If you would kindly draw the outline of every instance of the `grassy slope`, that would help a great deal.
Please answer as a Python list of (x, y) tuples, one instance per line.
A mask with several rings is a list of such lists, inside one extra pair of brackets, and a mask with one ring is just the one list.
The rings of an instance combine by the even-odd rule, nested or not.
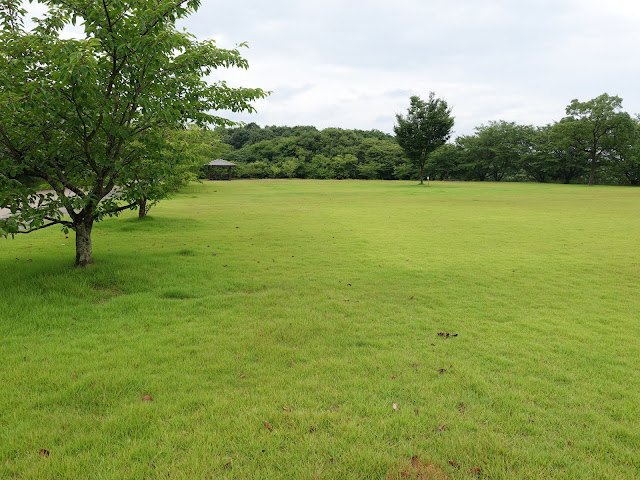
[[(404, 182), (238, 181), (194, 185), (151, 211), (152, 218), (140, 223), (130, 215), (98, 224), (94, 230), (95, 266), (82, 270), (73, 269), (73, 238), (51, 229), (0, 243), (0, 362), (0, 478), (386, 478), (395, 478), (414, 454), (455, 478), (469, 478), (471, 468), (480, 467), (487, 478), (636, 478), (640, 473), (640, 285), (640, 189), (524, 184), (434, 184), (426, 189)], [(438, 332), (458, 333), (459, 337), (439, 338)], [(143, 395), (153, 395), (154, 402), (141, 402)]]

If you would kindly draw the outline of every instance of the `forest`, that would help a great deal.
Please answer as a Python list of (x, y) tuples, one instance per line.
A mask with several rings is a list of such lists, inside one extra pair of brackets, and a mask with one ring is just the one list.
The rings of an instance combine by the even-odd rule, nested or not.
[[(502, 120), (490, 121), (475, 128), (473, 134), (460, 136), (442, 146), (430, 155), (425, 164), (425, 174), (434, 180), (489, 181), (519, 181), (640, 185), (640, 118), (621, 111), (622, 98), (604, 94), (586, 102), (572, 101), (566, 109), (567, 115), (559, 121), (542, 126), (525, 125)], [(235, 175), (244, 178), (385, 179), (418, 179), (418, 171), (406, 157), (394, 136), (379, 131), (349, 130), (336, 128), (318, 129), (312, 126), (271, 126), (261, 127), (253, 122), (243, 126), (231, 128), (219, 128), (215, 131), (223, 145), (222, 157), (238, 165)]]

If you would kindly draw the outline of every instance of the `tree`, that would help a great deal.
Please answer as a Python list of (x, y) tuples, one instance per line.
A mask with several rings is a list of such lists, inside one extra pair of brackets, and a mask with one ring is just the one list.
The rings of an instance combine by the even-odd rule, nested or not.
[(398, 142), (411, 162), (420, 170), (420, 184), (424, 184), (424, 167), (429, 155), (446, 142), (450, 137), (452, 128), (455, 120), (451, 116), (451, 111), (446, 101), (435, 97), (434, 92), (430, 92), (429, 98), (426, 102), (415, 96), (410, 97), (410, 106), (406, 117), (396, 113), (397, 124), (393, 128)]
[(430, 157), (425, 167), (426, 172), (434, 179), (444, 180), (447, 179), (457, 179), (460, 172), (461, 153), (459, 148), (452, 144), (448, 143), (438, 148)]
[(400, 146), (390, 137), (377, 138), (373, 137), (365, 137), (358, 147), (356, 152), (359, 159), (358, 170), (358, 177), (366, 179), (380, 179), (389, 180), (394, 178), (394, 170), (399, 160), (403, 159), (403, 152)]
[(633, 120), (633, 130), (628, 143), (619, 149), (619, 157), (614, 168), (622, 182), (634, 185), (640, 185), (640, 116), (636, 116)]
[(616, 96), (610, 96), (605, 93), (591, 100), (584, 102), (580, 102), (575, 98), (566, 108), (567, 117), (566, 122), (571, 124), (571, 139), (578, 144), (587, 155), (589, 166), (589, 185), (593, 185), (595, 181), (595, 174), (601, 165), (619, 145), (624, 144), (633, 131), (633, 122), (630, 116), (626, 113), (618, 111), (621, 107), (622, 99)]
[(528, 151), (523, 154), (520, 159), (520, 167), (527, 177), (539, 182), (544, 183), (551, 181), (557, 178), (559, 167), (559, 161), (554, 154), (557, 147), (551, 142), (550, 131), (552, 126), (546, 125), (541, 127), (526, 127), (527, 143)]
[(500, 181), (517, 173), (521, 159), (530, 149), (530, 132), (534, 127), (519, 125), (512, 122), (500, 121), (492, 121), (487, 125), (482, 125), (475, 128), (474, 138), (463, 137), (461, 141), (464, 145), (467, 155), (468, 162), (477, 164), (474, 170), (487, 171), (486, 175), (496, 181)]
[[(148, 174), (144, 173), (133, 180), (132, 184), (128, 185), (128, 189), (138, 189), (138, 210), (140, 219), (144, 218), (155, 203), (160, 199), (165, 198), (190, 182), (196, 180), (205, 168), (204, 165), (213, 159), (220, 158), (231, 147), (221, 143), (215, 131), (189, 124), (185, 129), (165, 131), (164, 148), (158, 151), (151, 151), (153, 155), (147, 154), (140, 159), (148, 162), (146, 167), (152, 171)], [(165, 167), (161, 172), (160, 167)]]
[(566, 184), (568, 184), (575, 180), (585, 177), (589, 172), (589, 165), (588, 154), (578, 140), (581, 136), (581, 126), (571, 118), (565, 118), (552, 125), (549, 129), (549, 154), (554, 164), (555, 178)]
[[(30, 32), (25, 30), (23, 20), (25, 13), (18, 0), (0, 0), (0, 20), (5, 28), (0, 34), (0, 207), (9, 206), (13, 215), (0, 225), (0, 233), (5, 236), (28, 232), (55, 225), (76, 231), (76, 266), (92, 264), (91, 233), (94, 223), (129, 208), (135, 208), (142, 197), (154, 201), (161, 193), (141, 188), (140, 178), (150, 185), (162, 179), (168, 170), (165, 162), (149, 162), (163, 157), (157, 153), (166, 147), (166, 131), (183, 128), (186, 123), (229, 125), (233, 123), (212, 113), (218, 110), (253, 111), (251, 102), (266, 95), (261, 89), (231, 88), (223, 82), (209, 84), (204, 80), (214, 69), (249, 66), (237, 50), (218, 49), (213, 41), (196, 41), (193, 36), (176, 28), (175, 22), (197, 11), (201, 0), (138, 0), (99, 2), (80, 0), (42, 0), (49, 9)], [(61, 33), (68, 24), (77, 22), (84, 26), (84, 39), (63, 39)], [(42, 194), (22, 179), (26, 176), (37, 179), (51, 188), (56, 194)]]
[(459, 170), (464, 180), (479, 181), (485, 181), (489, 175), (489, 163), (478, 156), (478, 152), (482, 151), (482, 147), (478, 135), (468, 135), (464, 136), (458, 136), (455, 140), (455, 145), (459, 153)]

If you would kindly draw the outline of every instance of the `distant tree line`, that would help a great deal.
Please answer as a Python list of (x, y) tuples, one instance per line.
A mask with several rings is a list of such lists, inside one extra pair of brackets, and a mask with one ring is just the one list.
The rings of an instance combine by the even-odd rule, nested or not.
[(427, 171), (433, 178), (484, 181), (524, 181), (577, 183), (640, 184), (640, 119), (620, 111), (622, 99), (605, 94), (586, 102), (572, 101), (566, 110), (567, 116), (555, 123), (539, 127), (503, 121), (496, 121), (477, 127), (474, 134), (458, 137), (453, 144), (447, 144), (432, 154), (426, 167)]
[(245, 178), (300, 178), (323, 179), (387, 179), (408, 178), (411, 167), (402, 150), (393, 136), (378, 131), (346, 130), (335, 128), (319, 130), (311, 126), (283, 127), (275, 126), (260, 127), (253, 122), (242, 127), (217, 130), (223, 143), (229, 146), (223, 158), (239, 165), (234, 175)]
[[(500, 120), (481, 125), (470, 135), (460, 136), (429, 154), (424, 166), (424, 175), (437, 180), (498, 181), (530, 181), (567, 183), (640, 184), (640, 119), (621, 111), (622, 98), (605, 94), (586, 102), (572, 101), (566, 109), (566, 116), (559, 121), (545, 126), (522, 125)], [(333, 128), (319, 130), (311, 126), (286, 127), (268, 126), (263, 128), (253, 123), (241, 127), (216, 129), (220, 140), (226, 148), (221, 156), (239, 165), (235, 175), (244, 178), (382, 179), (418, 179), (420, 174), (393, 136), (379, 131), (348, 130)]]

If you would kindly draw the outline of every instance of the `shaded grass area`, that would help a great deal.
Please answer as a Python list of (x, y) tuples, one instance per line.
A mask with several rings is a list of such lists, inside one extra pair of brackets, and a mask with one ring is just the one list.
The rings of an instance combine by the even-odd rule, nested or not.
[(519, 184), (436, 183), (424, 188), (406, 182), (235, 181), (194, 184), (174, 199), (156, 206), (144, 222), (131, 214), (96, 225), (93, 238), (96, 265), (80, 270), (72, 268), (74, 239), (51, 229), (1, 243), (0, 256), (1, 319), (0, 324), (0, 478), (404, 478), (426, 468), (455, 479), (480, 475), (490, 478), (636, 478), (640, 469), (640, 315), (639, 279), (640, 191), (630, 188)]

